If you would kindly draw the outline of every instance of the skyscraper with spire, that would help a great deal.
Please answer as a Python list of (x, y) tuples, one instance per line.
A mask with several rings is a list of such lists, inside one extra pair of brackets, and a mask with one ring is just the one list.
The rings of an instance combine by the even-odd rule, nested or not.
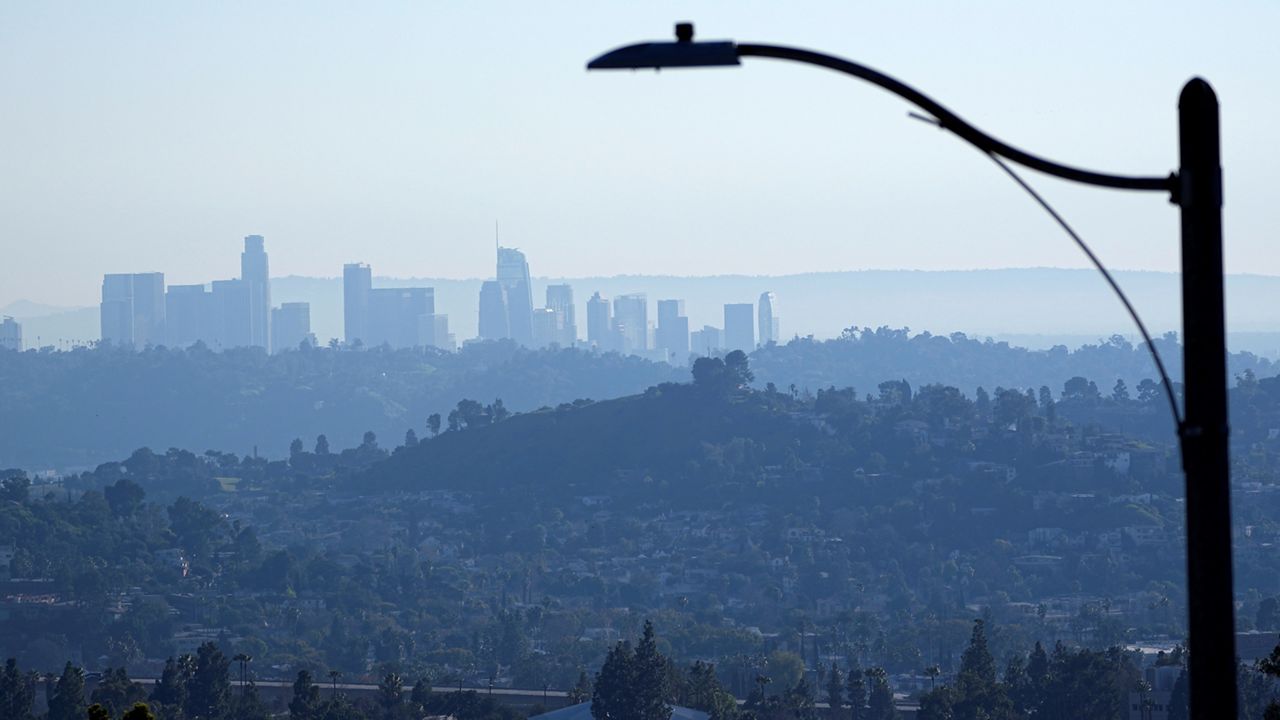
[(529, 268), (525, 255), (517, 249), (499, 246), (497, 248), (496, 280), (505, 289), (508, 313), (508, 325), (509, 337), (524, 346), (533, 346), (532, 316), (533, 308)]

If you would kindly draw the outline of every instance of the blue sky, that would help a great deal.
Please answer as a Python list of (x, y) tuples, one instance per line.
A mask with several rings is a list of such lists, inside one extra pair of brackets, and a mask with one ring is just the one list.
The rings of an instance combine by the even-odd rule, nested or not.
[[(504, 242), (526, 250), (535, 275), (781, 273), (836, 269), (1084, 266), (1066, 237), (988, 161), (952, 137), (906, 119), (906, 104), (868, 85), (813, 68), (752, 59), (738, 69), (586, 74), (585, 60), (618, 44), (669, 36), (674, 20), (694, 20), (702, 37), (801, 45), (866, 62), (928, 92), (974, 123), (1013, 144), (1069, 163), (1116, 172), (1163, 174), (1176, 167), (1176, 97), (1183, 81), (1199, 73), (1215, 84), (1223, 103), (1229, 271), (1278, 274), (1276, 181), (1280, 4), (1268, 2), (941, 3), (907, 2), (373, 2), (111, 3), (9, 2), (0, 9), (0, 305), (22, 298), (57, 304), (93, 304), (102, 272), (163, 270), (172, 284), (235, 276), (241, 235), (266, 234), (273, 274), (338, 275), (342, 262), (369, 261), (378, 275), (474, 277), (492, 273), (494, 222)], [(1177, 270), (1177, 212), (1160, 197), (1076, 187), (1028, 175), (1115, 268)]]

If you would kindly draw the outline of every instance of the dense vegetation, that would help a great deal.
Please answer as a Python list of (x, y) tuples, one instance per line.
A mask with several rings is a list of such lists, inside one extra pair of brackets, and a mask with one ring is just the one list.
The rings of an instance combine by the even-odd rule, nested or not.
[(513, 410), (529, 410), (583, 397), (613, 397), (631, 394), (657, 382), (675, 379), (675, 368), (617, 355), (597, 355), (571, 350), (528, 351), (508, 342), (468, 345), (460, 353), (375, 349), (357, 352), (315, 348), (268, 356), (256, 349), (241, 349), (216, 353), (198, 346), (184, 351), (157, 348), (138, 353), (107, 348), (45, 353), (0, 351), (0, 418), (6, 431), (0, 434), (0, 466), (41, 467), (91, 466), (124, 456), (139, 446), (226, 450), (280, 456), (294, 437), (326, 434), (336, 443), (353, 443), (368, 429), (389, 438), (423, 422), (430, 414), (446, 412), (462, 397), (502, 397)]
[[(7, 431), (0, 434), (0, 466), (82, 468), (125, 455), (141, 445), (281, 455), (293, 437), (327, 434), (335, 443), (352, 443), (368, 429), (384, 437), (398, 436), (433, 413), (445, 413), (462, 398), (503, 398), (509, 410), (521, 412), (583, 398), (606, 399), (634, 394), (650, 386), (683, 378), (688, 369), (623, 356), (574, 350), (525, 350), (508, 343), (467, 344), (460, 353), (379, 349), (357, 352), (320, 347), (269, 356), (251, 348), (218, 353), (199, 347), (186, 350), (155, 348), (139, 353), (102, 348), (66, 352), (0, 351), (0, 416)], [(971, 393), (979, 387), (1055, 388), (1076, 375), (1096, 380), (1106, 392), (1118, 378), (1132, 387), (1157, 375), (1145, 350), (1117, 337), (1069, 352), (1064, 346), (1038, 352), (954, 335), (909, 334), (905, 329), (850, 329), (839, 339), (822, 342), (801, 338), (751, 354), (758, 384), (812, 391), (830, 387), (873, 388), (886, 379), (903, 379), (915, 386), (940, 383)], [(1239, 352), (1231, 357), (1232, 372), (1268, 377), (1278, 370), (1270, 361)], [(1180, 372), (1180, 352), (1174, 337), (1156, 340), (1176, 380)]]
[[(78, 657), (88, 669), (119, 668), (159, 677), (179, 638), (214, 640), (231, 652), (253, 655), (259, 678), (293, 679), (301, 671), (377, 682), (389, 673), (439, 682), (568, 688), (606, 660), (617, 636), (635, 633), (646, 616), (660, 629), (662, 652), (680, 663), (713, 663), (726, 691), (747, 698), (766, 675), (758, 703), (786, 695), (821, 668), (880, 668), (894, 685), (923, 673), (960, 695), (934, 697), (935, 704), (960, 703), (974, 618), (983, 618), (983, 644), (1002, 667), (1040, 643), (1067, 668), (1084, 651), (1117, 668), (1107, 649), (1132, 640), (1175, 642), (1184, 637), (1181, 482), (1164, 400), (1154, 383), (1100, 385), (1081, 377), (1030, 392), (997, 387), (968, 395), (952, 387), (886, 380), (869, 391), (762, 387), (740, 354), (695, 363), (692, 384), (661, 383), (636, 396), (512, 414), (503, 401), (461, 401), (440, 416), (427, 416), (391, 450), (372, 431), (343, 451), (323, 437), (291, 443), (289, 459), (145, 449), (56, 483), (33, 483), (21, 471), (5, 471), (0, 486), (0, 544), (10, 553), (0, 651), (45, 672)], [(1277, 541), (1280, 380), (1244, 373), (1231, 394), (1236, 418), (1237, 576), (1242, 628), (1280, 629)], [(1262, 682), (1254, 693), (1265, 703), (1273, 688)]]
[[(381, 675), (375, 697), (350, 698), (336, 687), (341, 673), (329, 672), (334, 688), (326, 696), (309, 671), (298, 671), (289, 701), (264, 702), (246, 665), (253, 659), (240, 653), (233, 660), (242, 663), (240, 687), (232, 687), (231, 662), (214, 643), (206, 643), (194, 654), (171, 659), (149, 693), (122, 668), (108, 669), (87, 693), (83, 671), (70, 663), (46, 680), (47, 720), (262, 720), (287, 713), (291, 720), (411, 720), (425, 716), (447, 716), (463, 720), (512, 720), (520, 715), (473, 691), (437, 691), (422, 677), (410, 685), (393, 670)], [(565, 699), (569, 704), (590, 700), (593, 720), (670, 720), (675, 705), (702, 711), (715, 720), (895, 720), (901, 716), (883, 668), (836, 664), (820, 667), (812, 675), (782, 661), (771, 669), (779, 678), (757, 675), (752, 692), (741, 705), (723, 686), (715, 666), (698, 660), (684, 669), (662, 653), (652, 623), (646, 622), (636, 646), (622, 640), (612, 647), (592, 680), (584, 671)], [(1115, 647), (1100, 651), (1056, 645), (1050, 653), (1038, 642), (1029, 652), (1013, 654), (1001, 673), (988, 647), (984, 621), (977, 620), (953, 682), (933, 686), (919, 696), (918, 720), (1074, 720), (1120, 720), (1129, 716), (1130, 707), (1157, 708), (1132, 654)], [(1272, 718), (1280, 714), (1280, 703), (1267, 697), (1266, 686), (1280, 676), (1279, 646), (1252, 668), (1242, 666), (1242, 717)], [(38, 674), (22, 672), (11, 658), (0, 676), (0, 709), (7, 720), (32, 720)], [(1171, 719), (1186, 720), (1188, 713), (1187, 653), (1181, 646), (1157, 658), (1156, 665), (1178, 672), (1172, 692), (1157, 705)]]
[[(1118, 378), (1134, 389), (1140, 381), (1159, 377), (1145, 344), (1135, 346), (1119, 334), (1072, 350), (1060, 345), (1047, 350), (1031, 350), (1002, 342), (966, 337), (962, 332), (946, 336), (922, 332), (914, 335), (904, 328), (850, 328), (837, 339), (824, 341), (802, 338), (754, 352), (751, 359), (758, 380), (786, 387), (794, 383), (800, 388), (839, 387), (873, 387), (885, 379), (904, 379), (914, 385), (937, 384), (953, 386), (967, 393), (1000, 385), (1019, 388), (1059, 387), (1070, 378), (1079, 376), (1094, 380), (1107, 392)], [(1280, 369), (1277, 363), (1245, 351), (1229, 356), (1229, 371), (1233, 377), (1248, 371), (1259, 377), (1274, 376)], [(1153, 340), (1174, 382), (1182, 380), (1181, 348), (1174, 333)]]

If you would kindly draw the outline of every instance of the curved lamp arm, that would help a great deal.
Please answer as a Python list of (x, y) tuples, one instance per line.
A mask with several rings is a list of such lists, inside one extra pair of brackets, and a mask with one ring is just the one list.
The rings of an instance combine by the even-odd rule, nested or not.
[(644, 43), (623, 47), (604, 54), (587, 64), (588, 70), (726, 66), (739, 65), (740, 57), (763, 57), (795, 61), (827, 68), (865, 80), (909, 101), (935, 118), (940, 126), (981, 150), (1044, 173), (1084, 184), (1131, 190), (1169, 192), (1173, 201), (1178, 201), (1179, 182), (1177, 174), (1160, 177), (1122, 176), (1076, 168), (1042, 158), (1007, 144), (973, 126), (930, 97), (903, 82), (871, 68), (848, 60), (804, 49), (773, 45), (738, 43), (726, 41), (694, 42), (692, 25), (677, 24), (677, 41)]
[(1039, 157), (1007, 144), (973, 126), (930, 97), (901, 81), (868, 67), (848, 60), (803, 49), (763, 44), (736, 44), (739, 57), (755, 56), (789, 60), (820, 66), (857, 77), (880, 87), (909, 101), (934, 117), (941, 128), (948, 130), (983, 151), (994, 154), (1043, 173), (1086, 184), (1132, 190), (1176, 192), (1177, 186), (1176, 173), (1163, 177), (1138, 177), (1107, 174), (1068, 166)]

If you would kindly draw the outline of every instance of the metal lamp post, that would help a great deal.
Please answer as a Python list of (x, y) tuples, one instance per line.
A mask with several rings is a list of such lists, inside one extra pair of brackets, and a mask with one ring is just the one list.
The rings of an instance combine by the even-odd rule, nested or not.
[(589, 62), (588, 70), (737, 66), (743, 57), (775, 58), (819, 66), (863, 79), (901, 97), (928, 113), (939, 125), (984, 152), (1062, 179), (1108, 188), (1168, 193), (1171, 202), (1181, 208), (1184, 381), (1184, 414), (1178, 428), (1185, 480), (1190, 658), (1191, 716), (1198, 719), (1235, 717), (1237, 704), (1231, 540), (1226, 358), (1221, 217), (1223, 199), (1217, 98), (1209, 83), (1197, 77), (1186, 83), (1178, 100), (1180, 169), (1166, 176), (1137, 177), (1108, 174), (1060, 164), (1013, 147), (976, 128), (928, 96), (901, 81), (858, 63), (804, 49), (728, 41), (694, 42), (692, 23), (677, 24), (675, 42), (648, 42), (618, 48)]

